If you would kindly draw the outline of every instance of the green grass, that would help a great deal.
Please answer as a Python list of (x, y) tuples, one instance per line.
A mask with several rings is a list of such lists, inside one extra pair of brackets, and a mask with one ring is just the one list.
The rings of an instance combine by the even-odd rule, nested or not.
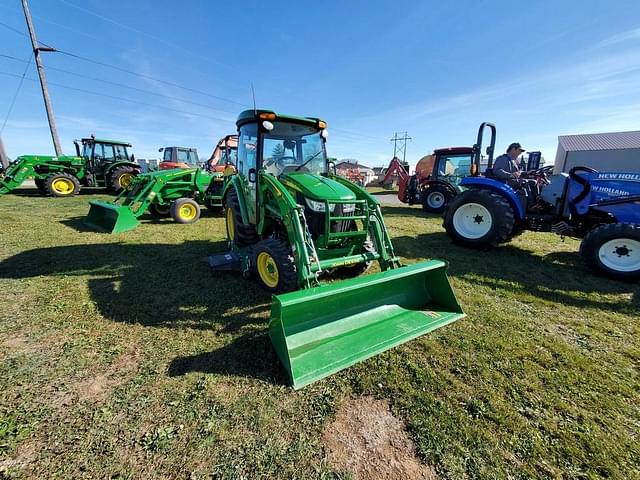
[(294, 393), (288, 386), (266, 334), (270, 298), (253, 283), (233, 274), (212, 276), (203, 260), (208, 253), (225, 249), (223, 218), (207, 214), (196, 224), (187, 226), (146, 220), (136, 230), (115, 236), (84, 231), (80, 222), (88, 207), (86, 195), (71, 199), (53, 199), (27, 195), (0, 197), (0, 390), (0, 478), (202, 478), (341, 478), (326, 463), (320, 436), (339, 404), (355, 394), (389, 399), (394, 414), (405, 421), (422, 460), (434, 466), (441, 478), (640, 478), (640, 418), (639, 341), (640, 287), (594, 277), (576, 255), (578, 241), (530, 232), (488, 254), (452, 247), (442, 230), (441, 220), (401, 206), (383, 208), (397, 251), (408, 263), (431, 257), (448, 259), (452, 284), (469, 317)]

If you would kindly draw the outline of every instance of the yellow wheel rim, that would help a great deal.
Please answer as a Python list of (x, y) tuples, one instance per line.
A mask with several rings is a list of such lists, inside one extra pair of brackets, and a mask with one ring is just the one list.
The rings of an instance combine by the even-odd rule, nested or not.
[(119, 183), (121, 187), (126, 187), (130, 185), (135, 177), (136, 176), (130, 173), (123, 173), (119, 178)]
[(257, 258), (257, 269), (260, 277), (263, 283), (270, 288), (274, 288), (278, 285), (279, 279), (279, 274), (276, 262), (267, 252), (261, 252)]
[(58, 194), (65, 195), (71, 194), (75, 188), (74, 183), (70, 179), (64, 178), (57, 178), (52, 182), (51, 186), (54, 192)]
[(235, 226), (234, 221), (233, 212), (231, 208), (227, 208), (226, 213), (226, 223), (228, 238), (233, 241), (235, 236)]
[(191, 220), (195, 218), (197, 213), (195, 206), (189, 203), (185, 203), (180, 207), (179, 212), (180, 217), (185, 220)]

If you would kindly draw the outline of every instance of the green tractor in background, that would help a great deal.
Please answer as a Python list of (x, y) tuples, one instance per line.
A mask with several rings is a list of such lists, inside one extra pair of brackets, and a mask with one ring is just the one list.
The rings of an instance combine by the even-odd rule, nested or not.
[[(138, 175), (118, 196), (113, 202), (90, 201), (90, 208), (85, 224), (96, 230), (112, 233), (121, 233), (132, 229), (139, 225), (139, 220), (147, 211), (155, 218), (172, 217), (175, 222), (183, 224), (195, 223), (200, 218), (202, 205), (215, 212), (221, 211), (223, 206), (223, 196), (231, 176), (235, 174), (235, 166), (237, 146), (237, 135), (228, 135), (219, 141), (208, 164), (209, 169), (199, 168), (185, 168), (181, 166), (170, 169), (163, 169)], [(183, 149), (194, 152), (196, 149)]]
[[(274, 293), (269, 328), (271, 340), (296, 389), (365, 359), (459, 319), (464, 316), (447, 279), (445, 261), (434, 260), (404, 267), (395, 253), (377, 200), (362, 188), (335, 174), (335, 165), (327, 159), (325, 144), (327, 136), (326, 123), (318, 118), (288, 116), (265, 110), (250, 110), (241, 113), (237, 121), (239, 132), (237, 174), (230, 178), (224, 190), (226, 227), (231, 251), (210, 256), (209, 263), (213, 270), (239, 270), (246, 276), (255, 276), (267, 291)], [(360, 277), (377, 260), (382, 272)], [(321, 281), (335, 276), (350, 279), (321, 285)]]
[(129, 157), (127, 149), (131, 147), (130, 143), (110, 140), (96, 139), (93, 135), (89, 138), (82, 138), (80, 147), (79, 141), (74, 141), (77, 156), (44, 156), (26, 155), (18, 157), (7, 169), (0, 178), (0, 195), (8, 193), (18, 187), (27, 179), (33, 178), (38, 189), (43, 194), (58, 197), (65, 197), (77, 195), (82, 187), (101, 187), (115, 193), (119, 192), (130, 183), (141, 170), (140, 166), (133, 161), (133, 156)]

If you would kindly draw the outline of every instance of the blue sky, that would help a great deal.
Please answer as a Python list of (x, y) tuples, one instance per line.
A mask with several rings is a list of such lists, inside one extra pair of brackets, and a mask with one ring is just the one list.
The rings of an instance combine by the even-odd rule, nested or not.
[[(389, 140), (395, 131), (409, 133), (408, 158), (412, 164), (437, 147), (473, 144), (479, 122), (492, 121), (498, 126), (498, 150), (514, 140), (554, 161), (558, 134), (640, 129), (640, 1), (458, 1), (444, 2), (408, 1), (245, 2), (165, 1), (30, 0), (30, 5), (39, 40), (62, 50), (138, 73), (140, 77), (57, 53), (42, 54), (64, 151), (72, 154), (72, 140), (89, 134), (131, 141), (137, 158), (156, 158), (159, 146), (178, 145), (197, 147), (201, 156), (208, 156), (220, 136), (234, 132), (236, 114), (251, 103), (251, 82), (255, 87), (257, 106), (291, 114), (319, 116), (328, 120), (330, 135), (328, 148), (330, 156), (355, 158), (371, 166), (387, 164), (394, 150)], [(52, 154), (53, 150), (38, 84), (32, 63), (2, 136), (10, 157), (28, 153)], [(19, 81), (25, 68), (27, 64), (0, 56), (0, 128)], [(0, 54), (27, 60), (30, 54), (29, 39), (0, 25)], [(0, 22), (27, 33), (19, 0), (0, 0)], [(148, 76), (209, 94), (202, 94), (153, 81)], [(115, 85), (80, 77), (76, 74), (121, 84)]]

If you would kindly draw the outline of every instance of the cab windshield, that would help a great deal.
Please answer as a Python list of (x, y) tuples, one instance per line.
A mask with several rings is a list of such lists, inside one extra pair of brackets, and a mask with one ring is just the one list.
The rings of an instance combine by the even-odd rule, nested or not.
[(262, 166), (267, 172), (277, 176), (295, 171), (308, 172), (318, 174), (327, 172), (327, 163), (324, 140), (318, 127), (284, 122), (273, 122), (274, 129), (263, 134), (262, 159)]

